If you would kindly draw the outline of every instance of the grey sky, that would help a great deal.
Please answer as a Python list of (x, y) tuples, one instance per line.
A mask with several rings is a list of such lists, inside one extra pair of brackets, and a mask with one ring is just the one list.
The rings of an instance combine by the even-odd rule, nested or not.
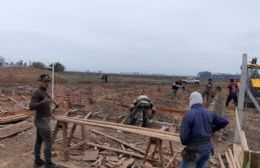
[(260, 56), (260, 0), (148, 0), (77, 0), (73, 1), (57, 0), (9, 0), (0, 2), (0, 55), (4, 56), (12, 61), (24, 60), (29, 61), (34, 61), (38, 60), (47, 63), (54, 61), (60, 61), (70, 70), (99, 70), (111, 72), (134, 72), (180, 74), (197, 74), (198, 71), (205, 70), (216, 72), (229, 72), (234, 73), (239, 72), (242, 54), (246, 52), (251, 56)]

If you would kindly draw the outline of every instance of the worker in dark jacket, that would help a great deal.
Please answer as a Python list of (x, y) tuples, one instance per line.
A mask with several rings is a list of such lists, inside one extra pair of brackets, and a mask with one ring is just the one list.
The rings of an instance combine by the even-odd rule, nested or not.
[[(34, 164), (34, 168), (43, 166), (44, 164), (46, 168), (56, 168), (55, 164), (51, 161), (52, 152), (51, 147), (51, 130), (50, 126), (51, 108), (51, 103), (53, 103), (51, 97), (47, 94), (47, 90), (49, 86), (50, 78), (48, 75), (44, 74), (43, 74), (38, 77), (39, 84), (39, 88), (34, 91), (32, 97), (30, 105), (30, 109), (36, 111), (35, 115), (35, 119), (34, 121), (36, 129), (36, 140), (34, 149), (35, 159)], [(44, 143), (45, 147), (44, 149), (45, 161), (42, 160), (40, 156), (42, 143)]]
[(155, 114), (155, 109), (153, 105), (153, 104), (148, 96), (144, 95), (140, 95), (137, 99), (133, 101), (132, 105), (130, 107), (130, 113), (131, 111), (130, 120), (130, 125), (134, 125), (136, 122), (140, 114), (143, 113), (143, 120), (142, 127), (147, 127), (148, 125), (148, 119), (149, 119), (153, 118), (154, 112)]
[(206, 99), (207, 104), (209, 102), (212, 95), (213, 83), (211, 77), (210, 79), (209, 77), (208, 82), (203, 93), (203, 99)]
[(210, 157), (213, 153), (213, 147), (211, 141), (211, 137), (213, 133), (223, 128), (229, 124), (228, 120), (220, 116), (213, 112), (209, 111), (202, 105), (203, 101), (201, 94), (198, 92), (193, 92), (190, 97), (190, 109), (185, 115), (182, 122), (181, 128), (180, 137), (182, 144), (186, 146), (182, 152), (182, 160), (179, 168), (203, 168), (207, 167), (208, 161)]
[(178, 94), (178, 90), (184, 85), (182, 85), (182, 81), (180, 80), (178, 81), (176, 81), (176, 82), (172, 84), (172, 96), (171, 97), (173, 101), (176, 101), (178, 97), (177, 98)]
[(229, 91), (229, 92), (226, 102), (225, 106), (227, 107), (229, 104), (231, 100), (233, 100), (236, 107), (238, 104), (238, 96), (239, 88), (236, 82), (234, 82), (234, 79), (230, 79), (230, 81), (227, 87)]

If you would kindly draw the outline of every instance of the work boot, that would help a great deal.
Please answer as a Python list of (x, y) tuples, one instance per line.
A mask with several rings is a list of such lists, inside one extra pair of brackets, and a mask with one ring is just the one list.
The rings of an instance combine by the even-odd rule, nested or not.
[(36, 159), (38, 160), (35, 160), (34, 164), (34, 168), (37, 168), (42, 166), (45, 165), (45, 161), (41, 159)]
[(50, 163), (46, 163), (45, 168), (58, 168), (60, 167), (56, 165), (56, 164), (52, 162)]

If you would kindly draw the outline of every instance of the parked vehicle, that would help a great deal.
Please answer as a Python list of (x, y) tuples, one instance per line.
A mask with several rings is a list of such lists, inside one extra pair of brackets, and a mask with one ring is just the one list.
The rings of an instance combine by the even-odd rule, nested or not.
[(188, 77), (187, 79), (183, 79), (182, 82), (185, 84), (194, 84), (199, 85), (200, 84), (200, 80), (198, 80), (194, 78)]

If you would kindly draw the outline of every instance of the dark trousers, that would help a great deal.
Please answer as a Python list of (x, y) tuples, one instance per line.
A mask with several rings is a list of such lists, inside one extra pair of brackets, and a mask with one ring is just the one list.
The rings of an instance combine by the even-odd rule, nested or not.
[(228, 106), (231, 100), (233, 100), (236, 107), (238, 104), (238, 100), (237, 95), (235, 95), (229, 94), (226, 101), (226, 108)]
[(203, 99), (207, 98), (206, 99), (208, 103), (209, 100), (211, 95), (210, 91), (204, 91), (202, 95)]
[(136, 107), (132, 113), (131, 116), (130, 121), (130, 125), (135, 125), (135, 124), (140, 113), (143, 113), (143, 118), (142, 127), (147, 127), (148, 123), (148, 119), (149, 109), (150, 111), (149, 107), (145, 107), (145, 106), (143, 107)]
[(51, 162), (52, 151), (51, 148), (51, 135), (50, 120), (48, 119), (43, 119), (45, 120), (37, 121), (35, 122), (36, 130), (36, 140), (34, 149), (35, 155), (35, 161), (39, 160), (40, 159), (41, 147), (43, 143), (44, 145), (44, 152), (45, 160), (46, 164), (50, 164)]
[(211, 154), (211, 152), (207, 152), (203, 154), (196, 153), (196, 157), (194, 161), (185, 161), (183, 158), (179, 166), (179, 168), (207, 168), (209, 163), (208, 164)]

